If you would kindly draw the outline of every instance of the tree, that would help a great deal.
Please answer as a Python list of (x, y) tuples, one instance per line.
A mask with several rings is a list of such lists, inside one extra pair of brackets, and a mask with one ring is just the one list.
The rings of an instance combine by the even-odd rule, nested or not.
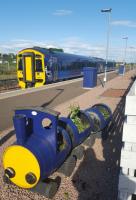
[(64, 50), (60, 48), (61, 49), (55, 48), (49, 48), (50, 51), (53, 51), (64, 52)]

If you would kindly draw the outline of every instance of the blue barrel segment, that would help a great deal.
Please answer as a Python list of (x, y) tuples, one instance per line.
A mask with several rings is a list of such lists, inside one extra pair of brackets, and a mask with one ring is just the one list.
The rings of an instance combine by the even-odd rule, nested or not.
[(124, 75), (125, 73), (125, 66), (124, 65), (120, 65), (118, 71), (119, 76), (120, 75)]
[(94, 88), (97, 84), (97, 68), (95, 67), (84, 67), (83, 70), (83, 88)]
[[(50, 185), (49, 189), (46, 181), (51, 174), (57, 170), (65, 174), (66, 175), (70, 175), (73, 171), (80, 152), (80, 158), (84, 148), (83, 145), (86, 140), (93, 135), (103, 130), (109, 123), (112, 117), (112, 113), (110, 109), (107, 105), (103, 104), (95, 104), (95, 105), (85, 110), (80, 110), (79, 107), (69, 113), (68, 117), (59, 117), (60, 113), (50, 109), (46, 108), (38, 107), (22, 108), (15, 110), (15, 114), (13, 118), (14, 125), (17, 139), (16, 144), (9, 147), (5, 150), (3, 157), (3, 163), (5, 171), (4, 176), (8, 178), (12, 182), (20, 187), (30, 189), (35, 189), (39, 194), (40, 192), (36, 189), (42, 187), (46, 192), (46, 197), (50, 197), (50, 194), (47, 195), (47, 191), (49, 192), (52, 187)], [(43, 184), (47, 187), (37, 185)], [(52, 189), (53, 193), (54, 194), (55, 189)]]
[(90, 116), (93, 122), (94, 126), (94, 130), (92, 131), (96, 132), (94, 133), (102, 131), (109, 123), (111, 121), (112, 117), (112, 112), (111, 110), (107, 105), (103, 104), (96, 104), (90, 108), (86, 109), (85, 112), (87, 112)]

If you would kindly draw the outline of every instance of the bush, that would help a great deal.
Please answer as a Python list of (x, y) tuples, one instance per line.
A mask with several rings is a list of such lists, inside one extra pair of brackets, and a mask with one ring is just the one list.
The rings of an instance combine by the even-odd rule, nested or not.
[(72, 105), (74, 106), (70, 106), (70, 118), (76, 126), (80, 134), (82, 132), (89, 127), (89, 123), (83, 120), (80, 116), (80, 107), (78, 106)]

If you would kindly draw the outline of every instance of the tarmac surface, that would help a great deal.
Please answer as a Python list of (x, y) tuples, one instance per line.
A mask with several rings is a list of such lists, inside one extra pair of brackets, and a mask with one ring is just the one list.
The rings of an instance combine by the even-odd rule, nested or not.
[[(38, 88), (32, 88), (24, 90), (18, 90), (1, 94), (0, 95), (0, 131), (4, 130), (12, 126), (13, 125), (12, 120), (12, 116), (13, 118), (15, 108), (27, 106), (27, 107), (32, 106), (47, 106), (51, 108), (53, 108), (62, 103), (82, 94), (86, 93), (88, 90), (82, 88), (83, 81), (82, 77), (78, 79), (70, 80), (53, 84), (52, 84)], [(111, 72), (107, 73), (107, 81), (111, 80), (117, 76), (117, 72)], [(97, 85), (100, 85), (103, 80), (103, 74), (99, 74), (97, 81)]]

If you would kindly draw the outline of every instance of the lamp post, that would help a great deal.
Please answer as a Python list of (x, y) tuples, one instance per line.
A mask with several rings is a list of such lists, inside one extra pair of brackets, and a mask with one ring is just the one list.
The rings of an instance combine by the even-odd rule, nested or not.
[(127, 45), (128, 37), (123, 37), (122, 39), (126, 40), (125, 41), (125, 45), (124, 56), (124, 60), (123, 64), (125, 65), (126, 61), (126, 57)]
[(109, 50), (109, 46), (110, 32), (110, 27), (111, 17), (111, 13), (112, 9), (110, 8), (108, 9), (102, 9), (101, 12), (106, 13), (108, 13), (108, 25), (107, 34), (107, 38), (106, 53), (106, 63), (104, 71), (104, 77), (103, 81), (106, 82), (107, 80), (107, 66), (108, 60)]

